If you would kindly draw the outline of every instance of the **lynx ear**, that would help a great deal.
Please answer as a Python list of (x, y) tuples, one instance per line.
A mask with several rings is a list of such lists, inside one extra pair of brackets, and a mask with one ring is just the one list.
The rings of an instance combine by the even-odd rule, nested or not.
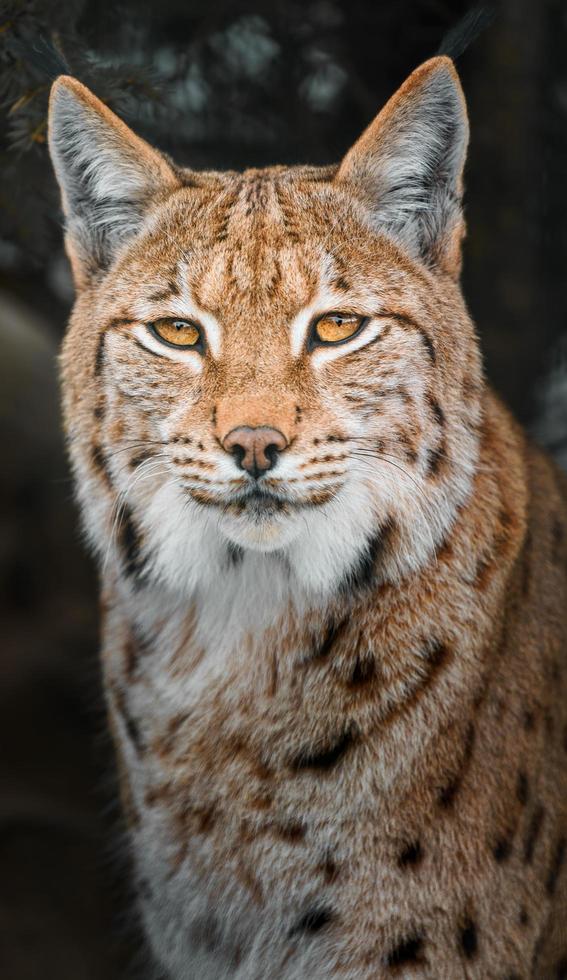
[(61, 76), (52, 86), (49, 115), (49, 148), (60, 188), (67, 225), (67, 247), (77, 287), (84, 285), (93, 273), (109, 264), (118, 248), (139, 230), (150, 201), (174, 190), (179, 184), (173, 169), (165, 159), (134, 133), (81, 83), (69, 76)]
[(445, 56), (432, 58), (415, 70), (346, 155), (335, 180), (349, 182), (369, 203), (373, 224), (395, 238), (414, 255), (456, 277), (460, 270), (460, 246), (464, 228), (461, 205), (463, 169), (468, 141), (468, 124), (464, 95), (452, 61)]

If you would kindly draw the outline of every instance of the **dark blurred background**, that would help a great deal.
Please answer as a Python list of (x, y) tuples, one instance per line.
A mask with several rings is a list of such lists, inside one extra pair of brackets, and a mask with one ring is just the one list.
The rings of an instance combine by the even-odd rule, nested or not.
[[(0, 560), (2, 631), (0, 702), (0, 977), (10, 980), (104, 980), (123, 976), (140, 943), (128, 922), (127, 866), (116, 858), (119, 831), (113, 805), (112, 761), (106, 737), (97, 663), (96, 576), (82, 550), (59, 426), (56, 355), (73, 296), (63, 249), (59, 201), (46, 150), (46, 114), (52, 46), (76, 74), (133, 127), (183, 163), (193, 167), (236, 168), (267, 163), (336, 161), (415, 65), (435, 53), (446, 34), (471, 7), (461, 0), (285, 0), (159, 0), (103, 3), (92, 0), (0, 0), (0, 341), (0, 436), (2, 452)], [(501, 0), (492, 23), (458, 60), (470, 110), (472, 139), (467, 176), (468, 234), (463, 285), (484, 346), (487, 375), (524, 423), (567, 466), (567, 288), (567, 7), (564, 0)]]

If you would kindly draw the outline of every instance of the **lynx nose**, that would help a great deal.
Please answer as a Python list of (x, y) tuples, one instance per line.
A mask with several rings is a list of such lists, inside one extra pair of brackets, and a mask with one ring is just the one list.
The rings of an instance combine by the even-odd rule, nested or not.
[(256, 479), (275, 466), (279, 454), (287, 447), (288, 443), (283, 433), (274, 428), (263, 426), (254, 427), (246, 426), (241, 426), (233, 429), (227, 434), (222, 442), (224, 450), (233, 455), (239, 468), (245, 470)]

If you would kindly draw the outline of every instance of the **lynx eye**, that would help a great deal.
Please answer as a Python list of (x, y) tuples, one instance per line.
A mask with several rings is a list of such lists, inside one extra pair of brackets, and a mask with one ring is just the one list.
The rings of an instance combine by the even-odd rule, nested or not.
[(311, 338), (311, 347), (320, 344), (339, 344), (348, 340), (358, 333), (365, 323), (367, 318), (359, 315), (339, 312), (330, 312), (318, 318), (312, 325)]
[(150, 332), (154, 334), (160, 341), (170, 346), (180, 348), (185, 348), (202, 349), (203, 343), (201, 329), (194, 322), (187, 320), (172, 318), (161, 318), (152, 322), (149, 326)]

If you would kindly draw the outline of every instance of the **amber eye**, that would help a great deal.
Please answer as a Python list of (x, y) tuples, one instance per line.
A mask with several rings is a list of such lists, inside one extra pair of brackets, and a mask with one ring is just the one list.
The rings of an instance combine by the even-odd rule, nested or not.
[(149, 326), (150, 331), (161, 341), (170, 346), (181, 348), (185, 348), (202, 349), (203, 343), (201, 331), (199, 327), (191, 321), (172, 318), (161, 318), (151, 323)]
[(335, 312), (331, 312), (323, 315), (313, 323), (311, 334), (311, 347), (320, 344), (339, 344), (353, 337), (363, 326), (367, 318), (355, 314)]

